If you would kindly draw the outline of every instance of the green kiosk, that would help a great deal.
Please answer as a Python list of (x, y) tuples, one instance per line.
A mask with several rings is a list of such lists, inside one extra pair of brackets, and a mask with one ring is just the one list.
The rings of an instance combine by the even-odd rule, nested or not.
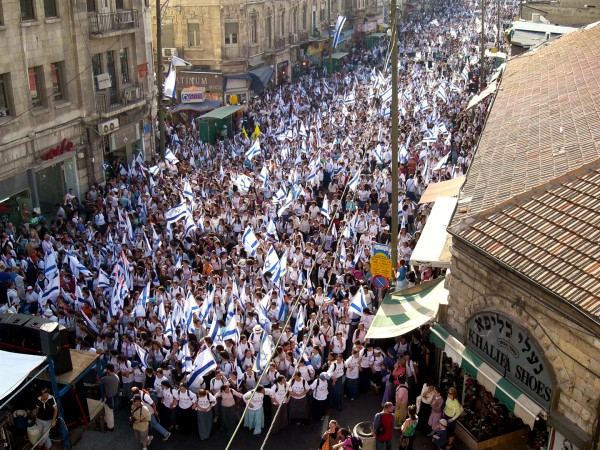
[(241, 105), (228, 105), (213, 110), (197, 118), (196, 123), (200, 139), (204, 142), (208, 142), (212, 144), (216, 144), (216, 135), (221, 132), (224, 126), (227, 126), (228, 134), (229, 136), (233, 128), (233, 115), (244, 107)]
[[(343, 67), (345, 63), (344, 58), (349, 54), (345, 52), (336, 52), (331, 55), (331, 59), (329, 56), (324, 56), (323, 61), (324, 65), (327, 67), (328, 73), (332, 73), (339, 72)], [(331, 66), (329, 65), (331, 61)]]

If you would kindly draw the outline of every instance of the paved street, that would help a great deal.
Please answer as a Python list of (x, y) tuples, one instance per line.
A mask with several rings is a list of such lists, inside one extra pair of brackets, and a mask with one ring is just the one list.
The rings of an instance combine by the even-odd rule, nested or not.
[[(91, 431), (85, 433), (82, 440), (75, 446), (75, 450), (101, 450), (122, 448), (129, 449), (137, 449), (132, 430), (127, 424), (127, 410), (120, 410), (116, 415), (116, 422), (115, 433)], [(319, 444), (323, 423), (319, 422), (306, 426), (291, 425), (275, 435), (270, 436), (264, 449), (307, 450), (316, 450)], [(370, 421), (379, 410), (380, 396), (370, 393), (352, 402), (346, 401), (342, 412), (338, 413), (334, 411), (331, 417), (338, 420), (343, 427), (352, 426), (362, 421)], [(163, 442), (158, 435), (149, 448), (153, 449), (190, 449), (194, 448), (219, 449), (224, 449), (229, 441), (219, 435), (218, 431), (213, 431), (210, 438), (202, 443), (195, 434), (186, 436), (174, 433), (168, 442)], [(266, 433), (266, 427), (261, 438), (254, 437), (250, 431), (242, 426), (233, 444), (232, 450), (256, 450), (260, 449)], [(432, 449), (429, 438), (418, 436), (414, 446), (415, 450), (428, 450)], [(398, 449), (399, 441), (399, 432), (397, 432), (392, 446), (394, 450)], [(454, 448), (460, 450), (460, 446), (455, 445)]]

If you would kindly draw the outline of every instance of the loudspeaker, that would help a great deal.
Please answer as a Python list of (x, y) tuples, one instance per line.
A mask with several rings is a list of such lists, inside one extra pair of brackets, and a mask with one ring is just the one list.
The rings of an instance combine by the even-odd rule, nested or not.
[(52, 359), (54, 363), (55, 367), (55, 374), (60, 375), (73, 370), (72, 360), (71, 358), (70, 349), (67, 347), (63, 347), (56, 354), (52, 355)]
[(44, 354), (49, 356), (53, 356), (59, 352), (61, 348), (68, 347), (68, 333), (66, 328), (55, 322), (50, 321), (44, 318), (37, 317), (29, 321), (25, 326), (25, 337), (29, 345), (34, 349), (40, 351)]
[(9, 317), (3, 320), (0, 324), (0, 337), (4, 343), (23, 347), (25, 339), (24, 327), (33, 317), (33, 316), (22, 314), (8, 314)]

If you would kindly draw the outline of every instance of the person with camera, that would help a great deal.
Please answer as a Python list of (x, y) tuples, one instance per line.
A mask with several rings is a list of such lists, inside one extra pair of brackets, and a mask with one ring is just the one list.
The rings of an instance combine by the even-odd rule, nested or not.
[(148, 435), (151, 418), (149, 409), (142, 403), (142, 399), (140, 395), (135, 395), (133, 398), (133, 403), (129, 420), (129, 423), (133, 428), (136, 441), (140, 443), (143, 450), (147, 450), (148, 445), (151, 443), (153, 437)]
[(373, 423), (373, 427), (375, 431), (376, 445), (376, 450), (391, 450), (393, 435), (394, 416), (392, 412), (393, 406), (393, 402), (386, 402), (383, 407), (382, 411), (376, 414)]

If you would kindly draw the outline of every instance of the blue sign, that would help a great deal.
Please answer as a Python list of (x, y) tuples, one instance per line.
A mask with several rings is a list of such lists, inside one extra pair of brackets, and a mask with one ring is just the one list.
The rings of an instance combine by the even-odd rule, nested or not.
[(390, 250), (389, 245), (385, 244), (375, 243), (373, 243), (373, 256), (374, 256), (378, 254), (383, 254), (387, 257), (386, 258), (390, 259)]
[(149, 133), (151, 132), (151, 125), (149, 124), (144, 124), (144, 133), (148, 134)]
[(388, 279), (381, 275), (377, 275), (373, 277), (372, 282), (373, 286), (377, 289), (382, 290), (386, 289), (389, 285)]

